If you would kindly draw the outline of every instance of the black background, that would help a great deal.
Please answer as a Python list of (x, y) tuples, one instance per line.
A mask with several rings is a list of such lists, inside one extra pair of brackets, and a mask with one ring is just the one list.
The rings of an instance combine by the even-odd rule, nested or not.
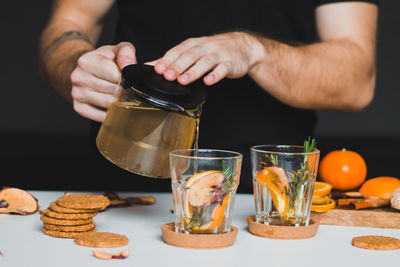
[[(37, 57), (39, 36), (49, 16), (52, 1), (46, 0), (37, 1), (19, 0), (17, 1), (3, 1), (0, 11), (1, 48), (0, 100), (0, 132), (1, 142), (0, 167), (0, 185), (11, 185), (31, 189), (108, 189), (133, 190), (123, 185), (125, 179), (131, 179), (131, 175), (125, 171), (115, 172), (116, 167), (109, 165), (107, 169), (115, 169), (109, 172), (98, 167), (93, 157), (93, 144), (89, 137), (89, 120), (81, 117), (74, 112), (71, 106), (58, 97), (39, 77)], [(322, 156), (331, 150), (345, 148), (361, 153), (368, 164), (368, 178), (385, 175), (400, 177), (399, 163), (400, 137), (400, 106), (398, 102), (400, 98), (400, 71), (398, 65), (400, 54), (399, 50), (400, 44), (400, 1), (392, 0), (381, 0), (378, 39), (377, 62), (378, 71), (376, 93), (373, 103), (362, 112), (355, 114), (333, 111), (318, 111), (319, 124), (315, 133)], [(99, 44), (112, 44), (115, 19), (115, 9), (108, 18)], [(107, 180), (101, 184), (99, 180)]]

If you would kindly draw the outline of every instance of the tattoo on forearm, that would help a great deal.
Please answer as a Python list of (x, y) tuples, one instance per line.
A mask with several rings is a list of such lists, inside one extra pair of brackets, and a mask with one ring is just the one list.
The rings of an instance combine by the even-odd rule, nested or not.
[(79, 31), (73, 30), (75, 31), (69, 31), (64, 33), (60, 36), (55, 39), (44, 49), (43, 54), (45, 58), (53, 53), (59, 47), (64, 43), (70, 40), (82, 40), (93, 46), (92, 42), (83, 34)]

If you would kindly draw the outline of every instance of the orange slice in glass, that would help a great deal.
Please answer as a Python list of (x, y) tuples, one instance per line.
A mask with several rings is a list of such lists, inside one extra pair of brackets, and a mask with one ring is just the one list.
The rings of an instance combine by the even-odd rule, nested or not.
[(215, 194), (212, 193), (220, 188), (221, 188), (225, 180), (225, 176), (222, 172), (218, 171), (206, 171), (199, 173), (197, 173), (192, 176), (186, 181), (185, 185), (187, 189), (187, 200), (189, 204), (193, 207), (202, 207), (210, 205), (215, 197)]
[[(216, 201), (217, 195), (212, 192), (216, 191), (221, 188), (225, 180), (225, 176), (222, 172), (213, 170), (194, 174), (186, 181), (185, 186), (187, 189), (184, 198), (184, 219), (186, 224), (188, 224), (193, 214), (193, 208), (202, 208), (207, 206), (211, 204)], [(200, 227), (194, 227), (193, 230), (198, 231), (213, 229), (214, 225), (212, 225), (213, 221)], [(220, 204), (214, 207), (213, 213), (217, 211)]]
[(224, 198), (221, 203), (215, 206), (212, 212), (211, 216), (212, 220), (210, 223), (203, 225), (199, 227), (199, 230), (203, 230), (203, 231), (215, 229), (213, 228), (217, 227), (218, 229), (220, 228), (225, 215), (225, 213), (226, 207), (229, 201), (229, 194), (226, 194)]
[(265, 183), (268, 181), (273, 183), (276, 184), (281, 192), (285, 192), (285, 188), (288, 187), (288, 181), (286, 172), (283, 168), (276, 166), (270, 166), (264, 168), (257, 173), (257, 175), (256, 179), (261, 182)]
[(272, 183), (268, 181), (264, 183), (268, 189), (275, 207), (279, 214), (281, 218), (285, 218), (287, 214), (287, 210), (288, 208), (286, 195), (282, 193), (281, 192), (278, 188), (277, 186), (276, 186)]
[(263, 195), (263, 185), (265, 184), (271, 196), (273, 203), (281, 218), (285, 218), (287, 214), (288, 207), (286, 195), (283, 193), (284, 188), (288, 186), (288, 184), (285, 170), (279, 167), (271, 166), (273, 167), (267, 167), (263, 169), (257, 173), (256, 178), (261, 185), (261, 192)]

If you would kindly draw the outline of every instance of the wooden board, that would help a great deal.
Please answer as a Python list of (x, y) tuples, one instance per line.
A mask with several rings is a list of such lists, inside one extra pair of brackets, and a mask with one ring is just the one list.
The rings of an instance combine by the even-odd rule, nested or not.
[(320, 221), (320, 224), (330, 225), (351, 226), (371, 227), (382, 228), (389, 228), (400, 229), (400, 211), (395, 210), (390, 208), (384, 209), (376, 209), (356, 210), (336, 208), (326, 213), (319, 213), (313, 212), (311, 216), (314, 219)]

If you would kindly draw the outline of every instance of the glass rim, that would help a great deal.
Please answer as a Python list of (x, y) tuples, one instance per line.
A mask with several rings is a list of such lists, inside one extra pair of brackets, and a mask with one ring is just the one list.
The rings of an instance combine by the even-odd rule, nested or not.
[(181, 152), (194, 152), (196, 149), (177, 149), (179, 150), (174, 150), (169, 153), (170, 158), (171, 157), (175, 157), (191, 159), (213, 160), (218, 159), (240, 159), (244, 157), (241, 153), (233, 151), (216, 149), (197, 149), (198, 150), (197, 151), (202, 153), (207, 152), (219, 152), (231, 154), (230, 156), (203, 156), (197, 155), (199, 156), (188, 155), (178, 154)]
[(270, 148), (303, 148), (304, 150), (304, 146), (296, 145), (257, 145), (250, 147), (251, 152), (252, 151), (263, 153), (279, 154), (286, 155), (313, 155), (320, 154), (320, 150), (315, 148), (312, 152), (288, 152), (272, 151), (267, 149)]

